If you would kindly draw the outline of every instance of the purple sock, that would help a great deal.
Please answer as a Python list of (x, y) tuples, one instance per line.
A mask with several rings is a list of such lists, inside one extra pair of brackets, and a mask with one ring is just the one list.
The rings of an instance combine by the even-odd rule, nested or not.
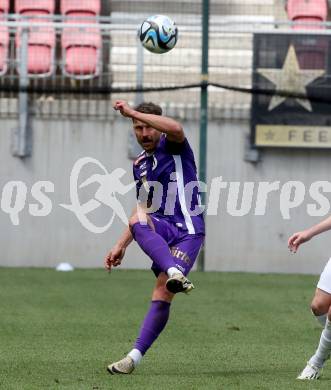
[(137, 221), (131, 228), (132, 233), (134, 238), (142, 249), (158, 266), (162, 271), (166, 273), (168, 269), (172, 267), (176, 267), (176, 264), (172, 256), (168, 245), (166, 241), (158, 234), (147, 224), (141, 224)]
[(144, 320), (140, 330), (140, 333), (135, 343), (134, 347), (140, 351), (143, 356), (149, 348), (163, 330), (169, 318), (170, 304), (169, 302), (158, 300), (156, 300), (151, 302), (150, 308)]

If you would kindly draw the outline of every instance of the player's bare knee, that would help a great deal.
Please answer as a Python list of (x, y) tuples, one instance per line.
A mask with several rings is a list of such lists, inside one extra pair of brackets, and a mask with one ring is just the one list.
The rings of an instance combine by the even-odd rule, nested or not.
[(166, 282), (168, 278), (166, 274), (162, 272), (158, 277), (156, 283), (152, 296), (152, 300), (161, 300), (169, 302), (171, 302), (174, 296), (174, 294), (167, 290), (166, 286)]
[(129, 225), (130, 231), (136, 223), (144, 224), (148, 224), (153, 230), (155, 230), (154, 225), (151, 219), (147, 214), (142, 211), (135, 211), (131, 216), (129, 219)]
[(140, 221), (139, 218), (138, 213), (136, 212), (134, 213), (133, 213), (131, 217), (129, 219), (129, 227), (132, 228), (133, 226), (134, 225)]
[(174, 296), (174, 294), (168, 291), (165, 285), (159, 285), (154, 289), (152, 297), (152, 300), (160, 300), (168, 302), (171, 302)]
[(322, 300), (314, 299), (311, 304), (311, 309), (312, 311), (315, 316), (319, 316), (328, 313), (330, 310), (330, 308), (327, 303), (323, 302)]

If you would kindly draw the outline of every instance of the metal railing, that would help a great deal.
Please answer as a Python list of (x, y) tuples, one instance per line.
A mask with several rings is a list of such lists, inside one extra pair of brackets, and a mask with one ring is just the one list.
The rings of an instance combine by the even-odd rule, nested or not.
[[(131, 101), (136, 101), (136, 88), (149, 87), (160, 88), (200, 83), (201, 66), (201, 17), (190, 18), (188, 24), (179, 24), (179, 40), (177, 46), (171, 53), (164, 55), (155, 55), (141, 49), (141, 45), (137, 40), (136, 31), (141, 19), (133, 15), (91, 18), (91, 24), (84, 21), (75, 24), (60, 15), (38, 17), (38, 21), (32, 22), (20, 15), (9, 15), (7, 20), (0, 20), (0, 29), (7, 28), (10, 35), (6, 70), (0, 78), (0, 91), (2, 99), (0, 106), (0, 115), (14, 115), (12, 99), (17, 99), (18, 93), (27, 90), (34, 105), (33, 111), (40, 115), (65, 116), (73, 115), (106, 116), (108, 111), (103, 108), (94, 108), (107, 106), (91, 104), (89, 110), (85, 110), (87, 104), (81, 104), (84, 109), (79, 109), (81, 101), (108, 101), (113, 90), (118, 94), (122, 91), (121, 96)], [(250, 88), (252, 76), (252, 35), (256, 32), (285, 34), (292, 30), (293, 22), (282, 20), (270, 20), (270, 15), (257, 21), (249, 18), (244, 21), (231, 16), (219, 18), (212, 15), (210, 19), (209, 40), (209, 80), (214, 83)], [(70, 75), (66, 70), (66, 58), (62, 43), (63, 33), (71, 30), (73, 35), (82, 32), (86, 34), (100, 34), (101, 44), (96, 57), (98, 61), (96, 74), (86, 75)], [(48, 33), (50, 28), (54, 31), (55, 39), (54, 49), (51, 55), (51, 74), (25, 73), (23, 67), (29, 65), (29, 35), (35, 31)], [(247, 117), (250, 104), (250, 95), (209, 87), (209, 107), (214, 113), (214, 106), (231, 116), (230, 110), (235, 117)], [(189, 90), (148, 93), (151, 99), (156, 98), (163, 105), (177, 107), (184, 110), (199, 106), (199, 88), (193, 88)], [(331, 35), (330, 22), (326, 22), (323, 29), (300, 31), (310, 35)], [(63, 102), (70, 102), (73, 108), (69, 110), (69, 104)], [(315, 24), (308, 22), (307, 26)]]

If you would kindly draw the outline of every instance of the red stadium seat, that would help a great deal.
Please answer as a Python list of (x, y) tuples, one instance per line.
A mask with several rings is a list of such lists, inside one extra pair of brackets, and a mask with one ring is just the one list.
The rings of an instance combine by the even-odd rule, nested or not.
[(9, 38), (9, 34), (8, 27), (4, 26), (0, 27), (0, 75), (2, 75), (6, 73), (8, 66), (8, 56)]
[[(317, 23), (326, 21), (328, 12), (327, 0), (288, 0), (287, 5), (287, 13), (290, 20), (298, 22), (312, 22)], [(321, 25), (302, 25), (293, 26), (294, 29), (307, 29), (305, 30), (314, 29), (318, 29), (325, 28)]]
[[(287, 12), (290, 20), (299, 22), (316, 23), (326, 22), (328, 10), (327, 0), (289, 0), (287, 3)], [(326, 60), (328, 41), (322, 37), (312, 37), (313, 42), (311, 46), (296, 44), (295, 47), (300, 69), (324, 69), (326, 65)], [(294, 25), (292, 29), (301, 30), (313, 30), (325, 28), (323, 25), (315, 24), (308, 25), (301, 24), (303, 25)]]
[(34, 11), (40, 11), (41, 13), (52, 14), (54, 13), (55, 7), (55, 1), (53, 0), (15, 0), (15, 12), (19, 14), (23, 14), (27, 12)]
[(326, 61), (327, 57), (328, 49), (328, 40), (323, 37), (315, 37), (314, 40), (314, 45), (308, 49), (306, 45), (304, 47), (298, 44), (295, 45), (296, 52), (299, 65), (301, 69), (324, 69), (327, 65)]
[(0, 0), (0, 13), (8, 13), (9, 7), (9, 0)]
[(91, 0), (87, 1), (77, 0), (61, 0), (61, 12), (63, 15), (67, 15), (69, 16), (72, 12), (76, 15), (81, 12), (85, 14), (86, 13), (96, 16), (100, 14), (101, 8), (101, 1), (99, 0)]
[(80, 23), (96, 24), (96, 27), (76, 28), (69, 27), (64, 29), (62, 37), (62, 48), (64, 63), (63, 73), (70, 77), (80, 79), (86, 79), (96, 77), (100, 72), (102, 40), (100, 32), (97, 26), (97, 20), (94, 18), (99, 15), (101, 7), (100, 0), (92, 0), (88, 2), (83, 2), (79, 0), (61, 0), (61, 11), (67, 18), (66, 22), (71, 24)]
[[(9, 32), (8, 28), (9, 27), (3, 26), (1, 27), (0, 28), (0, 75), (2, 75), (6, 73), (8, 65), (8, 58), (9, 36)], [(4, 14), (7, 14), (9, 9), (9, 0), (0, 0), (0, 20), (4, 20)]]
[[(55, 4), (54, 0), (16, 0), (15, 6), (16, 8), (16, 12), (29, 18), (31, 25), (29, 30), (28, 45), (28, 53), (27, 68), (29, 76), (40, 77), (45, 77), (51, 75), (54, 71), (55, 60), (54, 62), (56, 40), (55, 35), (55, 29), (52, 27), (42, 27), (32, 26), (36, 23), (47, 23), (47, 19), (39, 18), (41, 16), (54, 14)], [(20, 55), (21, 41), (21, 36), (22, 30), (20, 30), (17, 35), (16, 43), (18, 55)]]

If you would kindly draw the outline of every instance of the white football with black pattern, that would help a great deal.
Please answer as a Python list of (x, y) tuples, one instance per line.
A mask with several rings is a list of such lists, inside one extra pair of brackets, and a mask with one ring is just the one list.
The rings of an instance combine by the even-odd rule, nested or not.
[(144, 20), (140, 27), (138, 32), (139, 38), (143, 46), (148, 50), (153, 53), (160, 54), (165, 53), (169, 51), (174, 48), (177, 42), (178, 36), (178, 31), (177, 27), (175, 23), (172, 19), (167, 16), (161, 15), (155, 15), (151, 16)]

